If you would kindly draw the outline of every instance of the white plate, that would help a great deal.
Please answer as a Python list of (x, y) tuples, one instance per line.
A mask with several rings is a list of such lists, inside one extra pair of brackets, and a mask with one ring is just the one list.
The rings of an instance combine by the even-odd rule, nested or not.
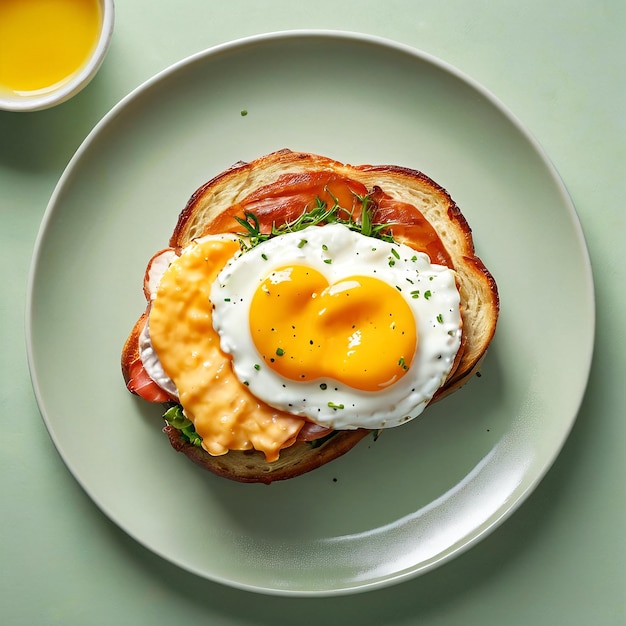
[[(185, 569), (235, 587), (274, 594), (329, 595), (373, 589), (422, 574), (473, 545), (501, 523), (530, 494), (555, 459), (575, 419), (588, 377), (594, 332), (594, 300), (589, 261), (579, 223), (562, 183), (537, 144), (513, 117), (481, 87), (442, 62), (405, 46), (362, 35), (321, 32), (295, 32), (260, 36), (216, 47), (179, 63), (143, 85), (112, 110), (85, 140), (60, 180), (45, 215), (36, 248), (29, 291), (28, 351), (35, 392), (50, 435), (71, 472), (106, 515), (142, 544)], [(119, 365), (121, 346), (144, 305), (140, 282), (150, 254), (166, 244), (180, 210), (196, 187), (237, 160), (248, 160), (282, 147), (315, 152), (348, 162), (399, 164), (423, 170), (451, 192), (473, 228), (478, 252), (499, 282), (502, 304), (500, 324), (480, 377), (412, 423), (363, 442), (346, 456), (304, 477), (270, 486), (238, 484), (204, 473), (172, 450), (161, 432), (160, 411), (125, 392)]]

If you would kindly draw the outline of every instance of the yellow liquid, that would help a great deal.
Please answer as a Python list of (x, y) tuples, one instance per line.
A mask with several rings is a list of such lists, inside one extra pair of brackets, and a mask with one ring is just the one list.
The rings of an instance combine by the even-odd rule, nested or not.
[(99, 0), (0, 0), (0, 88), (24, 95), (35, 92), (47, 92), (64, 82), (84, 66), (96, 44), (100, 28), (101, 10)]

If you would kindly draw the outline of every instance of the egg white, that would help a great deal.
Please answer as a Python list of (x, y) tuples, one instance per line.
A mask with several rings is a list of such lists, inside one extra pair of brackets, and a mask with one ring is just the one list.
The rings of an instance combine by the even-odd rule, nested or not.
[[(456, 285), (454, 272), (446, 267), (430, 263), (429, 257), (406, 246), (367, 237), (340, 224), (330, 224), (274, 237), (231, 259), (220, 273), (212, 287), (210, 296), (213, 307), (213, 325), (220, 337), (221, 350), (232, 356), (232, 366), (237, 377), (257, 397), (277, 409), (307, 418), (318, 424), (335, 429), (376, 429), (394, 427), (414, 418), (422, 412), (449, 374), (461, 343), (460, 297)], [(399, 290), (413, 313), (419, 339), (414, 359), (407, 373), (390, 386), (375, 392), (362, 391), (329, 378), (300, 382), (285, 378), (267, 366), (259, 367), (261, 360), (249, 329), (249, 307), (256, 290), (271, 272), (291, 264), (307, 265), (324, 275), (330, 284), (354, 275), (369, 276), (383, 280)]]

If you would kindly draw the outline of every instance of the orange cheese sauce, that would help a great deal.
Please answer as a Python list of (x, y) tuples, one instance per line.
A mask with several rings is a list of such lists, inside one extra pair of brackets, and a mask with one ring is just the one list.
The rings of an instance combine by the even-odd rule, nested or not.
[(301, 382), (328, 377), (363, 391), (378, 391), (395, 382), (405, 374), (413, 360), (417, 341), (417, 332), (413, 313), (401, 294), (392, 286), (376, 278), (365, 276), (350, 276), (330, 286), (324, 275), (309, 266), (297, 266), (281, 268), (259, 285), (250, 305), (250, 331), (256, 347), (268, 366), (288, 379)]
[(84, 66), (97, 43), (102, 16), (99, 0), (0, 0), (0, 89), (26, 95), (35, 92), (43, 93), (53, 89), (64, 82)]
[(212, 309), (209, 297), (211, 285), (224, 265), (240, 248), (235, 240), (223, 240), (209, 240), (198, 243), (169, 266), (162, 278), (151, 308), (149, 326), (152, 344), (164, 370), (178, 388), (180, 401), (188, 418), (193, 422), (197, 432), (203, 439), (202, 447), (211, 455), (218, 456), (233, 450), (255, 449), (264, 452), (269, 463), (277, 460), (281, 449), (293, 443), (304, 423), (301, 419), (277, 411), (255, 398), (233, 373), (230, 360), (219, 348), (219, 337), (212, 325)]

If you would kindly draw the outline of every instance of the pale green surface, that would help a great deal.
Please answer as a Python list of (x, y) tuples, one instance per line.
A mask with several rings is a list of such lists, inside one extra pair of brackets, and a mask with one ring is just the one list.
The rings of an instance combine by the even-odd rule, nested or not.
[[(0, 333), (3, 346), (1, 365), (5, 442), (2, 455), (3, 530), (1, 542), (3, 624), (207, 623), (226, 624), (344, 623), (347, 619), (370, 624), (526, 624), (530, 623), (621, 624), (625, 622), (624, 478), (624, 335), (621, 324), (625, 314), (622, 193), (625, 152), (624, 32), (626, 17), (623, 3), (499, 3), (447, 3), (445, 9), (434, 3), (316, 3), (315, 12), (287, 2), (210, 4), (190, 1), (161, 6), (158, 15), (149, 15), (152, 2), (118, 2), (116, 31), (110, 52), (96, 80), (74, 100), (54, 110), (28, 115), (0, 114), (0, 175), (1, 261), (5, 268)], [(181, 58), (213, 44), (264, 31), (307, 27), (348, 29), (389, 37), (425, 50), (460, 68), (496, 94), (538, 138), (558, 169), (579, 212), (594, 267), (598, 310), (596, 353), (588, 392), (573, 432), (557, 462), (528, 502), (496, 533), (462, 557), (425, 577), (373, 594), (322, 600), (283, 599), (252, 595), (218, 586), (182, 572), (139, 546), (104, 517), (66, 471), (43, 426), (30, 388), (23, 339), (24, 299), (32, 245), (50, 193), (73, 152), (87, 132), (116, 101), (149, 76)]]

